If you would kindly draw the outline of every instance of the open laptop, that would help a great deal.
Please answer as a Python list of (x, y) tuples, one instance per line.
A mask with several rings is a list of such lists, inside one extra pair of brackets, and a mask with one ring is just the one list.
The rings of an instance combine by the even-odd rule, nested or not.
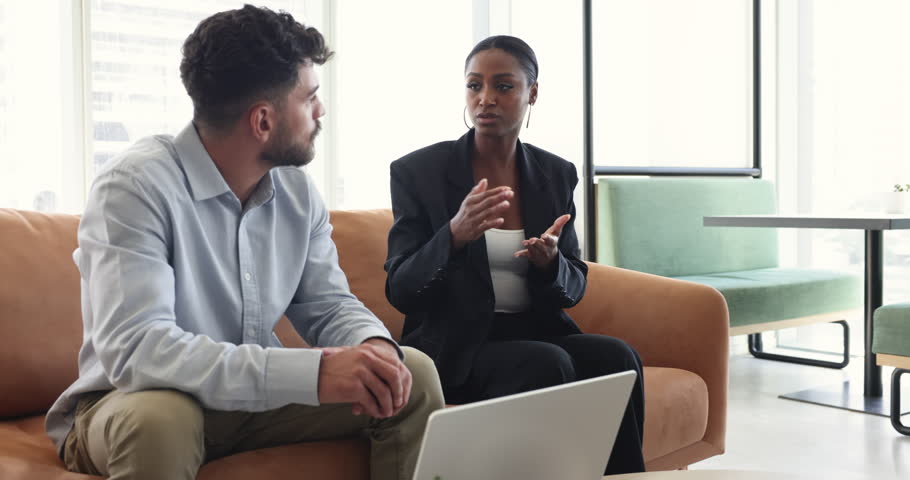
[(435, 411), (429, 418), (413, 480), (598, 480), (602, 477), (636, 377), (634, 370)]

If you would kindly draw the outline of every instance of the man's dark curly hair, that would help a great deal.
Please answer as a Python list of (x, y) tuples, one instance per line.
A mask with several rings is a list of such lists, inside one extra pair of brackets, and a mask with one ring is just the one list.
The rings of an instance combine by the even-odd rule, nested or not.
[(320, 32), (312, 27), (307, 27), (297, 22), (290, 14), (244, 4), (241, 9), (217, 13), (202, 21), (183, 44), (183, 58), (180, 66), (181, 78), (194, 106), (194, 120), (217, 130), (224, 130), (233, 125), (252, 103), (263, 100), (269, 101), (280, 107), (290, 90), (298, 83), (298, 67), (309, 62), (322, 65), (333, 55)]

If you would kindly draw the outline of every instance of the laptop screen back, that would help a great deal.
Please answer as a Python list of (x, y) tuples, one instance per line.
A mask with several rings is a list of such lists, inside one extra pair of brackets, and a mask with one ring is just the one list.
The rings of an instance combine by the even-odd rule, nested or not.
[(599, 480), (603, 474), (636, 377), (634, 370), (436, 411), (430, 416), (415, 473), (415, 480), (554, 480)]

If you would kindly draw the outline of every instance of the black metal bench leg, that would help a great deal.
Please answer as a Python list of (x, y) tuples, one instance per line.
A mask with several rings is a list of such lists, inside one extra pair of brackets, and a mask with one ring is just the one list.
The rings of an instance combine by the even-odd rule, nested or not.
[(827, 361), (810, 358), (770, 353), (764, 351), (761, 333), (751, 334), (748, 335), (748, 342), (749, 352), (755, 357), (761, 359), (765, 359), (798, 364), (814, 366), (837, 369), (841, 369), (847, 366), (849, 362), (849, 326), (845, 320), (839, 320), (830, 323), (836, 323), (842, 325), (844, 334), (843, 339), (843, 359), (839, 362)]
[(892, 426), (901, 434), (910, 436), (910, 427), (904, 426), (901, 422), (900, 377), (905, 373), (910, 372), (910, 370), (895, 368), (892, 374), (891, 397), (891, 404), (890, 415)]

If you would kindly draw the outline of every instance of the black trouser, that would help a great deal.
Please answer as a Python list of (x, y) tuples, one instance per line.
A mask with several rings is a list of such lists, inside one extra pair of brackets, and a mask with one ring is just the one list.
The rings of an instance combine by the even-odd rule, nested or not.
[(490, 337), (478, 350), (471, 371), (463, 384), (452, 388), (444, 388), (447, 403), (468, 403), (634, 369), (638, 375), (604, 475), (645, 471), (642, 450), (644, 423), (644, 404), (642, 366), (638, 354), (623, 341), (606, 335), (585, 334), (525, 339), (520, 338), (524, 329), (511, 316), (497, 315), (497, 325)]

